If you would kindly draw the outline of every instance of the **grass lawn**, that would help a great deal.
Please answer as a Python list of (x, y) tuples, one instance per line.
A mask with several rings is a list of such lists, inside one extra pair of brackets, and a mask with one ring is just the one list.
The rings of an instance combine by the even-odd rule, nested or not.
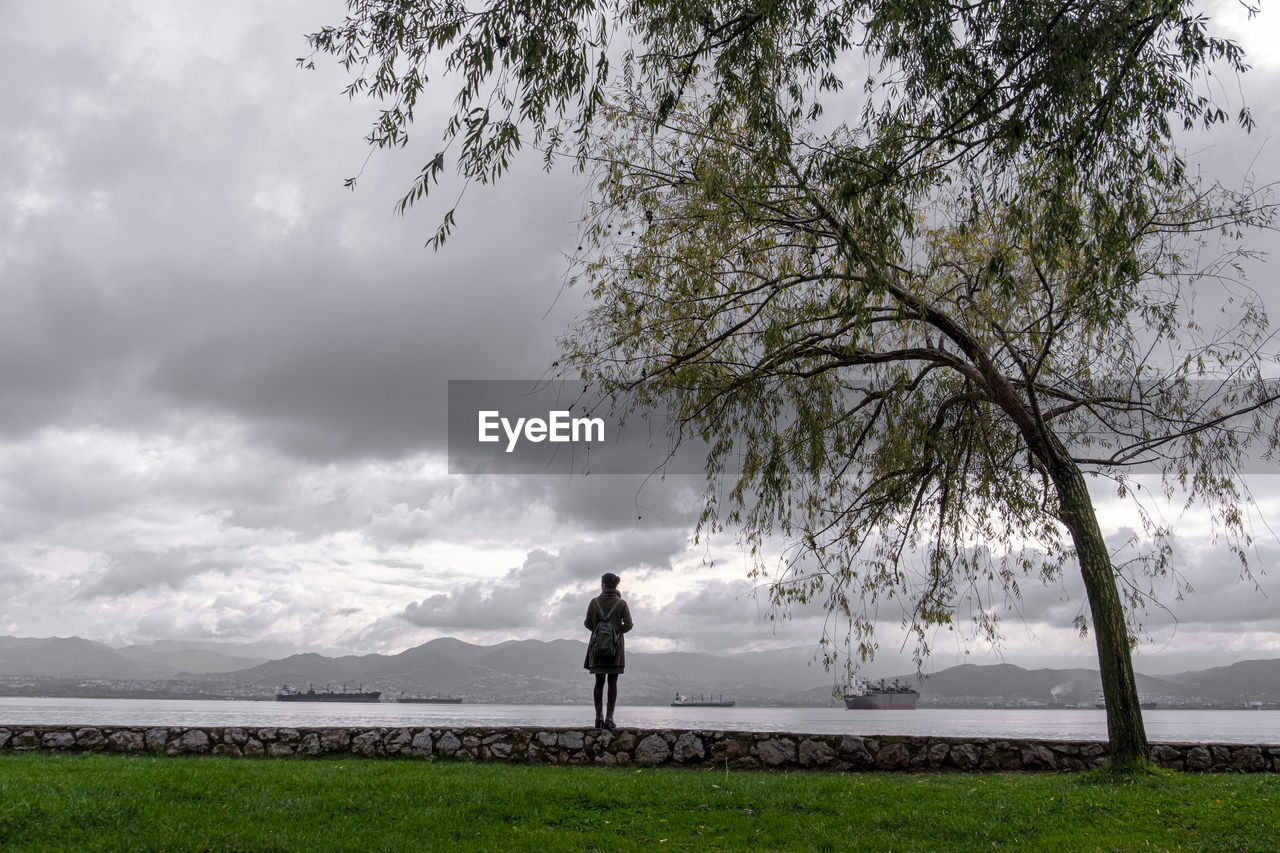
[(558, 767), (335, 757), (279, 760), (30, 753), (0, 756), (0, 849), (19, 851), (339, 851), (480, 850), (492, 851), (631, 850), (802, 850), (857, 851), (1124, 850), (1280, 851), (1280, 776), (1159, 773), (1126, 777), (1098, 773), (1028, 775), (775, 773), (715, 770)]

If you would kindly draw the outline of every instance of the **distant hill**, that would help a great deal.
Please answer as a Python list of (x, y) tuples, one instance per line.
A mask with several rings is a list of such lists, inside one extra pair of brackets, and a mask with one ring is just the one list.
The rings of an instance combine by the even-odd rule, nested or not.
[(247, 668), (267, 662), (268, 658), (256, 658), (236, 656), (203, 648), (190, 647), (179, 643), (168, 642), (145, 645), (131, 645), (118, 650), (119, 654), (136, 663), (168, 669), (176, 673), (203, 674), (229, 672)]
[(144, 679), (175, 675), (177, 670), (161, 664), (135, 661), (106, 645), (77, 637), (23, 638), (4, 636), (0, 638), (0, 676), (37, 676), (53, 678), (86, 677), (109, 679)]
[[(588, 701), (592, 681), (582, 667), (586, 644), (571, 640), (518, 640), (483, 646), (444, 637), (392, 655), (374, 654), (331, 657), (312, 652), (263, 661), (175, 643), (115, 649), (79, 638), (0, 638), (0, 677), (27, 676), (50, 679), (80, 678), (154, 682), (185, 685), (184, 689), (206, 689), (210, 694), (270, 697), (281, 685), (378, 689), (388, 700), (400, 695), (457, 695), (480, 701), (552, 703)], [(628, 652), (622, 701), (633, 704), (664, 703), (675, 694), (723, 694), (745, 705), (822, 705), (835, 703), (831, 693), (839, 678), (813, 662), (813, 649), (803, 648), (721, 655), (690, 652), (654, 653)], [(1081, 705), (1092, 704), (1101, 686), (1096, 669), (1027, 669), (1011, 664), (959, 665), (938, 671), (921, 680), (911, 673), (898, 676), (918, 688), (923, 706), (980, 706), (1056, 700)], [(1138, 675), (1139, 695), (1164, 707), (1184, 705), (1229, 707), (1245, 701), (1280, 702), (1280, 660), (1259, 660), (1161, 678)]]
[(1185, 692), (1221, 696), (1233, 702), (1253, 700), (1271, 703), (1280, 702), (1280, 659), (1242, 661), (1221, 667), (1169, 676), (1168, 680), (1179, 685)]

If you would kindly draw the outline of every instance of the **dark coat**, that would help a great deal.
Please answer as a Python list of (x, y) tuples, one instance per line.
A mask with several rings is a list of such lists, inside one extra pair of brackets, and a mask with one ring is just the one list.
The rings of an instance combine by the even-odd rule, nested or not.
[[(586, 618), (584, 624), (588, 631), (593, 631), (602, 614), (609, 614), (613, 608), (610, 620), (624, 634), (632, 629), (633, 624), (628, 605), (616, 590), (607, 590), (592, 600), (588, 607)], [(596, 660), (589, 643), (583, 666), (594, 674), (619, 674), (624, 671), (625, 661), (625, 638), (621, 636), (617, 658)]]

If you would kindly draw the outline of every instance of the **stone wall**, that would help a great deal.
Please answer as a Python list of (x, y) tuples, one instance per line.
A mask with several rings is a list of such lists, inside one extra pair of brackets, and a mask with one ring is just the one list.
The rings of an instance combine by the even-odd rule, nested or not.
[[(958, 771), (1045, 771), (1085, 769), (1105, 762), (1108, 747), (1100, 742), (888, 736), (815, 735), (692, 730), (508, 728), (432, 728), (410, 727), (356, 728), (217, 727), (13, 726), (0, 729), (0, 752), (59, 751), (143, 752), (174, 755), (203, 754), (254, 757), (309, 756), (335, 754), (511, 761), (569, 765), (623, 765), (835, 770)], [(1280, 745), (1159, 743), (1152, 746), (1151, 757), (1160, 766), (1179, 770), (1280, 772)]]

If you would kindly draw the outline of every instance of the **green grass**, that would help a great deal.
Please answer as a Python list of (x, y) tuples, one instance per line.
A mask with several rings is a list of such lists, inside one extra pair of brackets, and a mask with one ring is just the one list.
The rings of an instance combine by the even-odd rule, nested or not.
[(1280, 851), (1280, 779), (1274, 775), (1117, 774), (949, 775), (795, 773), (568, 767), (338, 758), (272, 760), (32, 753), (0, 756), (0, 849), (20, 851), (326, 851), (495, 850), (802, 850), (857, 851), (1124, 850)]

